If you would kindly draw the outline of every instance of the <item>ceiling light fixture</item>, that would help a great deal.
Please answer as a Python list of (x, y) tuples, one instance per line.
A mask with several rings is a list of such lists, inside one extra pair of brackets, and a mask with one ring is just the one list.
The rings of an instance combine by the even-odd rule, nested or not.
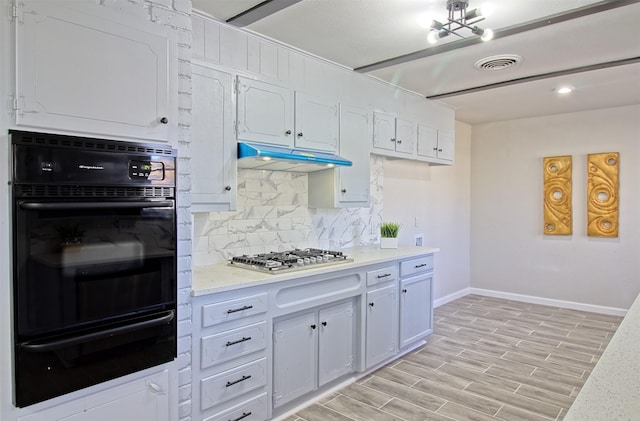
[(456, 32), (464, 28), (469, 29), (475, 35), (480, 36), (483, 41), (488, 41), (492, 39), (495, 33), (490, 29), (482, 29), (474, 24), (485, 20), (487, 11), (492, 8), (487, 4), (480, 9), (467, 10), (469, 0), (447, 0), (446, 6), (448, 10), (448, 14), (447, 23), (442, 23), (434, 19), (431, 24), (431, 29), (427, 37), (429, 44), (435, 44), (440, 39), (452, 34), (464, 39), (464, 37)]
[(571, 85), (566, 85), (558, 87), (555, 91), (559, 94), (567, 94), (573, 92), (575, 89), (575, 87)]

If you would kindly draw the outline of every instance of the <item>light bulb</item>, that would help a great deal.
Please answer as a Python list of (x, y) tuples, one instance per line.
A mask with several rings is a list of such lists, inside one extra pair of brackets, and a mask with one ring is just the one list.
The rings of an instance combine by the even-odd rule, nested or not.
[(494, 36), (494, 32), (491, 29), (487, 28), (488, 29), (484, 29), (483, 33), (481, 36), (481, 40), (486, 42), (492, 40)]
[(437, 43), (439, 38), (438, 35), (437, 31), (431, 31), (428, 33), (427, 40), (429, 44), (435, 44)]
[(270, 161), (271, 159), (271, 157), (262, 157), (262, 160), (265, 161)]
[(481, 15), (486, 18), (486, 17), (490, 16), (494, 12), (496, 8), (495, 4), (494, 4), (490, 2), (486, 2), (481, 5), (480, 10)]

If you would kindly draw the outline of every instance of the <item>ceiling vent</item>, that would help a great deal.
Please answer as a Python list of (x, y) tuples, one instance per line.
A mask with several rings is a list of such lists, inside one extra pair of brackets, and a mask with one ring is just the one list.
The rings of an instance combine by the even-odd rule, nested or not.
[(523, 60), (521, 56), (513, 54), (506, 54), (502, 55), (487, 57), (477, 61), (474, 66), (480, 70), (493, 71), (503, 70), (511, 68), (515, 66)]

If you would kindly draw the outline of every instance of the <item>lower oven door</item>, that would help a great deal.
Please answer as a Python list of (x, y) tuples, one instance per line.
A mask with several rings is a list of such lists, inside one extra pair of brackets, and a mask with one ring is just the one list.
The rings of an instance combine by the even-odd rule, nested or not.
[(48, 337), (15, 344), (15, 403), (17, 407), (23, 407), (166, 362), (172, 361), (176, 354), (176, 326), (175, 309), (135, 317), (127, 320), (73, 333)]

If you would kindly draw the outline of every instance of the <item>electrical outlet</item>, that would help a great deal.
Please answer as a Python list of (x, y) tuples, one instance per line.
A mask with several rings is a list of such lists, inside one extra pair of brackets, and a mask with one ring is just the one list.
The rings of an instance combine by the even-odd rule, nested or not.
[(414, 237), (414, 242), (415, 246), (422, 247), (423, 245), (423, 241), (424, 235), (422, 234), (416, 234)]

